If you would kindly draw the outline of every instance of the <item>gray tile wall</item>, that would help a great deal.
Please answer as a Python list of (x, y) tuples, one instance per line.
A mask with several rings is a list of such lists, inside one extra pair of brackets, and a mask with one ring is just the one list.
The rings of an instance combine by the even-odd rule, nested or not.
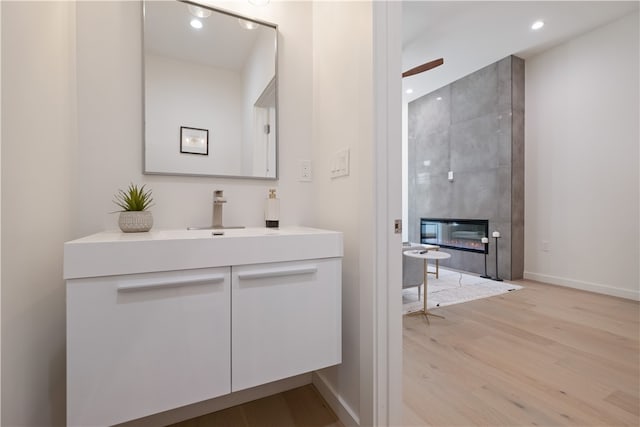
[[(509, 56), (453, 83), (411, 102), (408, 111), (408, 164), (409, 205), (408, 218), (409, 241), (419, 242), (419, 223), (421, 217), (468, 219), (488, 219), (490, 232), (497, 230), (503, 235), (498, 241), (498, 276), (507, 279), (522, 278), (524, 263), (524, 61), (514, 56)], [(484, 256), (480, 254), (446, 249), (453, 255), (441, 264), (480, 274), (484, 272)], [(495, 277), (495, 239), (490, 238), (489, 253), (487, 264), (489, 276)], [(448, 171), (453, 171), (454, 179), (451, 183), (447, 177)]]

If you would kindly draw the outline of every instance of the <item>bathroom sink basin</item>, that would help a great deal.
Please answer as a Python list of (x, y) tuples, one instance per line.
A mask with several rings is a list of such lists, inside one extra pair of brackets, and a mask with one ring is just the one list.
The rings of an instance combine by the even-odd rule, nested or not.
[[(102, 232), (64, 243), (64, 278), (95, 277), (113, 274), (134, 274), (155, 271), (166, 271), (276, 262), (309, 259), (339, 257), (343, 256), (343, 237), (341, 232), (305, 227), (294, 226), (277, 228), (253, 227), (230, 229), (207, 229), (191, 230), (183, 229), (157, 230), (141, 233), (122, 233), (118, 231)], [(102, 260), (109, 260), (108, 264)]]
[(224, 226), (220, 227), (208, 226), (204, 226), (202, 227), (188, 227), (187, 230), (216, 230), (237, 229), (242, 229), (246, 227), (244, 226)]

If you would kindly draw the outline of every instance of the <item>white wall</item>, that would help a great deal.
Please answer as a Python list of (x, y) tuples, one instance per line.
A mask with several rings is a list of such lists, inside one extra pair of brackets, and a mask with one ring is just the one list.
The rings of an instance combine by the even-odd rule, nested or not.
[(71, 197), (75, 189), (77, 159), (75, 139), (74, 39), (75, 5), (70, 2), (2, 2), (2, 268), (2, 426), (40, 426), (65, 425), (65, 293), (62, 277), (62, 243), (71, 236), (71, 222), (77, 207), (76, 202), (87, 203)]
[[(318, 226), (342, 231), (344, 235), (343, 288), (343, 360), (340, 366), (323, 370), (319, 375), (319, 387), (331, 389), (347, 412), (339, 414), (346, 424), (361, 421), (366, 425), (372, 409), (361, 407), (361, 400), (368, 397), (361, 395), (361, 383), (374, 380), (361, 363), (373, 349), (370, 336), (362, 335), (371, 324), (363, 324), (361, 319), (373, 301), (362, 300), (362, 295), (371, 295), (372, 282), (366, 278), (372, 273), (373, 261), (371, 240), (373, 231), (373, 170), (372, 51), (371, 47), (372, 19), (371, 4), (366, 2), (316, 2), (313, 7), (314, 85), (314, 155), (315, 205)], [(343, 148), (350, 148), (350, 176), (330, 179), (331, 159), (333, 154)]]
[[(0, 331), (2, 330), (2, 321), (1, 323), (2, 315), (1, 305), (2, 273), (2, 267), (0, 261)], [(1, 368), (0, 369), (0, 424), (2, 419), (2, 372)], [(0, 47), (2, 43), (2, 30), (2, 8), (0, 5)], [(2, 205), (0, 196), (0, 243), (1, 241), (1, 231), (2, 227), (1, 214), (1, 209)], [(0, 149), (2, 146), (2, 120), (0, 120)], [(2, 166), (1, 159), (1, 148), (0, 151), (0, 195), (1, 193), (1, 178)], [(1, 366), (2, 356), (1, 333), (0, 334), (0, 367)], [(2, 59), (0, 54), (0, 82), (1, 82), (2, 78)], [(2, 99), (2, 84), (0, 83), (0, 100)], [(0, 118), (2, 117), (2, 107), (0, 101)], [(1, 246), (0, 244), (0, 260), (1, 258)]]
[(276, 186), (281, 200), (281, 224), (312, 224), (314, 195), (309, 184), (297, 182), (297, 158), (311, 158), (312, 128), (312, 25), (311, 4), (304, 2), (274, 2), (263, 8), (253, 8), (247, 3), (215, 3), (261, 19), (278, 23), (281, 42), (279, 46), (280, 100), (280, 180), (269, 181), (142, 175), (142, 85), (140, 31), (140, 6), (138, 2), (2, 2), (2, 273), (2, 425), (17, 426), (63, 425), (65, 420), (65, 294), (62, 278), (62, 242), (117, 226), (113, 194), (130, 182), (145, 183), (153, 190), (156, 205), (153, 209), (156, 228), (181, 228), (191, 225), (208, 225), (211, 221), (213, 189), (223, 189), (226, 195), (225, 222), (250, 226), (264, 224), (263, 209), (268, 188)]
[(224, 189), (227, 202), (224, 213), (224, 223), (230, 225), (263, 225), (264, 200), (270, 187), (277, 187), (281, 203), (281, 221), (283, 225), (308, 223), (312, 216), (311, 202), (312, 195), (304, 184), (296, 181), (297, 171), (296, 158), (309, 158), (311, 150), (311, 23), (311, 6), (305, 3), (272, 4), (263, 9), (232, 3), (221, 3), (221, 6), (245, 7), (245, 12), (262, 13), (258, 18), (279, 23), (282, 40), (279, 59), (281, 81), (280, 178), (277, 182), (271, 181), (159, 176), (142, 176), (141, 171), (141, 111), (140, 45), (131, 42), (139, 37), (140, 9), (136, 2), (78, 2), (78, 71), (80, 164), (82, 180), (78, 198), (89, 201), (79, 213), (77, 235), (83, 235), (107, 228), (116, 228), (116, 216), (107, 213), (114, 210), (111, 200), (114, 191), (132, 181), (146, 183), (153, 190), (155, 202), (153, 210), (155, 228), (167, 228), (211, 224), (213, 189)]
[[(274, 49), (273, 28), (261, 26), (251, 31), (259, 31), (253, 47), (246, 61), (243, 71), (243, 129), (243, 171), (245, 175), (266, 174), (265, 160), (269, 154), (270, 159), (274, 159), (275, 147), (267, 155), (266, 144), (268, 138), (262, 131), (262, 126), (256, 127), (257, 123), (267, 122), (269, 111), (255, 108), (255, 104), (274, 77), (275, 65), (273, 53)], [(275, 176), (275, 168), (270, 167), (268, 176)], [(264, 116), (265, 120), (257, 120), (256, 114)], [(258, 112), (255, 110), (263, 110)]]
[[(227, 175), (236, 176), (241, 175), (242, 119), (242, 78), (241, 73), (153, 54), (146, 54), (145, 69), (145, 169), (150, 172), (160, 172)], [(208, 130), (208, 155), (180, 153), (180, 128), (183, 126)]]
[(526, 61), (525, 188), (525, 278), (640, 300), (639, 159), (639, 47), (638, 12), (571, 40)]

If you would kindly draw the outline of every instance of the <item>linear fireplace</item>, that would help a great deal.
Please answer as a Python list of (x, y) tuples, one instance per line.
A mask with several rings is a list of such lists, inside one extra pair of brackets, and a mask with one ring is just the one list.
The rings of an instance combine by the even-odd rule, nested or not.
[(448, 248), (471, 252), (485, 253), (486, 247), (480, 240), (484, 237), (488, 237), (488, 220), (470, 219), (443, 219), (421, 218), (420, 223), (420, 243), (437, 245), (443, 248)]

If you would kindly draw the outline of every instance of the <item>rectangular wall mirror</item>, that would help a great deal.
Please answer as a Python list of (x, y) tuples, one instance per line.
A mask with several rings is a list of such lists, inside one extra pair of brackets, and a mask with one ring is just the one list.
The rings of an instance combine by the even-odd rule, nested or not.
[(266, 179), (277, 179), (277, 26), (206, 6), (184, 1), (143, 1), (144, 148), (143, 169), (144, 174), (188, 175)]

